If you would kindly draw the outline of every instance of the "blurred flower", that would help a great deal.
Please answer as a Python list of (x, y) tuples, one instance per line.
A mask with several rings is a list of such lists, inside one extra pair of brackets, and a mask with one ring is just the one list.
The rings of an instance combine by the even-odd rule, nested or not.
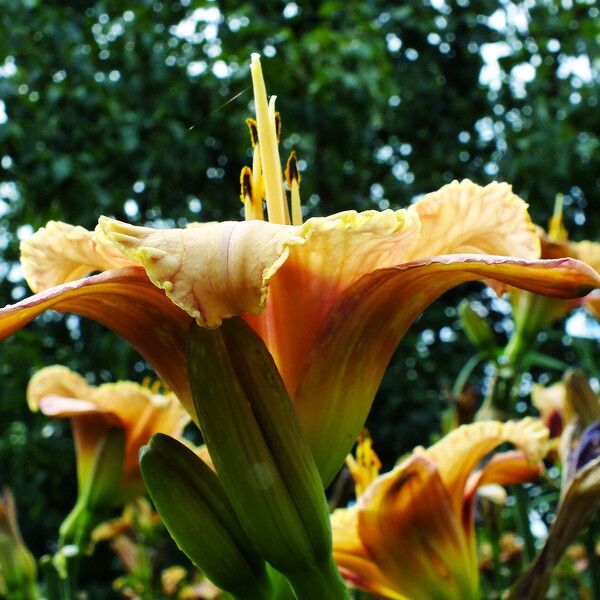
[(372, 447), (372, 439), (367, 430), (363, 430), (358, 440), (356, 451), (356, 457), (349, 454), (345, 461), (355, 484), (356, 497), (360, 496), (373, 481), (378, 477), (381, 467), (381, 462)]
[(37, 589), (37, 570), (35, 560), (23, 541), (18, 525), (15, 501), (12, 492), (5, 488), (0, 496), (0, 596), (9, 598), (28, 600), (34, 600), (39, 597)]
[(114, 505), (121, 504), (145, 492), (138, 463), (138, 452), (154, 433), (161, 432), (176, 436), (181, 434), (189, 418), (173, 393), (162, 395), (153, 389), (131, 382), (106, 383), (96, 387), (88, 384), (84, 378), (65, 367), (56, 365), (39, 370), (30, 380), (27, 391), (27, 396), (30, 409), (34, 411), (39, 410), (47, 416), (58, 418), (70, 418), (76, 450), (78, 479), (80, 490), (85, 486), (92, 470), (100, 442), (112, 427), (125, 431), (125, 451), (118, 488), (113, 498)]
[(520, 577), (508, 596), (509, 600), (542, 600), (547, 597), (547, 592), (550, 586), (552, 572), (564, 553), (589, 523), (600, 503), (600, 421), (596, 421), (587, 427), (578, 436), (579, 426), (574, 418), (565, 428), (561, 437), (560, 451), (563, 465), (563, 478), (560, 501), (546, 541), (527, 571)]
[[(224, 318), (240, 314), (265, 341), (276, 362), (297, 411), (324, 483), (331, 481), (363, 425), (388, 362), (407, 329), (424, 308), (450, 288), (469, 280), (490, 279), (563, 298), (583, 295), (600, 283), (597, 272), (571, 259), (539, 262), (539, 244), (524, 204), (506, 184), (493, 183), (483, 188), (468, 181), (450, 183), (406, 209), (362, 212), (348, 211), (302, 222), (299, 190), (300, 178), (295, 156), (290, 156), (285, 173), (291, 196), (291, 211), (286, 198), (278, 147), (279, 119), (275, 111), (275, 97), (267, 98), (259, 58), (254, 54), (251, 65), (257, 120), (250, 123), (254, 148), (253, 169), (243, 169), (241, 182), (246, 218), (244, 222), (192, 224), (185, 229), (161, 230), (131, 226), (102, 216), (95, 232), (53, 221), (22, 243), (22, 266), (27, 280), (36, 295), (0, 311), (0, 335), (5, 337), (48, 309), (77, 313), (103, 323), (130, 341), (171, 387), (195, 419), (186, 370), (185, 345), (191, 318), (206, 327), (218, 327)], [(262, 198), (266, 201), (269, 222), (264, 221)], [(83, 277), (95, 271), (105, 271), (98, 275)]]
[[(551, 298), (515, 288), (510, 290), (510, 300), (512, 304), (516, 329), (526, 338), (531, 339), (541, 330), (567, 314), (578, 306), (586, 306), (598, 319), (600, 315), (600, 296), (594, 293), (578, 299), (562, 300), (555, 298)], [(547, 234), (542, 228), (537, 228), (541, 243), (541, 258), (554, 260), (566, 257), (575, 258), (587, 264), (597, 272), (600, 271), (600, 244), (592, 241), (570, 242), (562, 220), (562, 195), (557, 195), (555, 210), (550, 220)]]
[[(356, 506), (335, 511), (332, 516), (334, 556), (344, 577), (356, 586), (386, 598), (415, 600), (436, 598), (457, 599), (479, 598), (478, 564), (474, 526), (474, 502), (477, 489), (485, 484), (496, 483), (504, 485), (532, 480), (540, 474), (543, 467), (540, 462), (546, 452), (548, 433), (542, 422), (528, 418), (517, 422), (480, 422), (459, 427), (428, 449), (418, 448), (390, 472), (377, 478), (358, 499)], [(487, 454), (506, 441), (514, 444), (518, 450), (495, 455), (477, 471), (477, 466)]]
[(540, 385), (534, 385), (532, 392), (532, 403), (539, 411), (542, 419), (549, 429), (552, 438), (557, 437), (561, 434), (566, 424), (573, 419), (577, 419), (579, 425), (584, 427), (600, 419), (600, 399), (591, 388), (587, 377), (583, 372), (571, 369), (564, 374), (563, 380), (547, 387)]

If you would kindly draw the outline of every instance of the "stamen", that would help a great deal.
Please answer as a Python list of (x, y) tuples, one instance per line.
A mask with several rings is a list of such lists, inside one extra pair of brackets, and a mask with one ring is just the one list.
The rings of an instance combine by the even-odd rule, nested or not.
[(258, 141), (258, 132), (256, 120), (252, 118), (247, 118), (246, 121), (247, 127), (248, 125), (250, 135), (252, 148), (256, 148)]
[(378, 476), (381, 466), (381, 462), (372, 447), (372, 440), (366, 428), (360, 435), (358, 441), (356, 449), (356, 459), (351, 454), (346, 458), (346, 462), (355, 483), (355, 489), (357, 497), (361, 495), (365, 490)]
[(246, 166), (241, 170), (240, 183), (241, 189), (240, 198), (244, 206), (244, 210), (245, 220), (264, 220), (262, 205), (262, 199), (256, 195), (253, 182), (254, 178), (252, 170)]
[(291, 194), (292, 224), (295, 225), (302, 225), (302, 218), (301, 203), (299, 191), (299, 186), (301, 178), (298, 170), (296, 152), (292, 151), (288, 159), (285, 172), (285, 175)]
[(281, 175), (281, 163), (278, 150), (274, 110), (274, 96), (267, 105), (267, 96), (261, 67), (259, 54), (253, 53), (251, 59), (251, 71), (253, 83), (257, 126), (261, 157), (261, 161), (265, 194), (269, 221), (274, 223), (285, 224), (286, 206)]
[(280, 113), (281, 112), (277, 111), (275, 113), (275, 123), (277, 139), (278, 145), (280, 142), (281, 131), (282, 123)]

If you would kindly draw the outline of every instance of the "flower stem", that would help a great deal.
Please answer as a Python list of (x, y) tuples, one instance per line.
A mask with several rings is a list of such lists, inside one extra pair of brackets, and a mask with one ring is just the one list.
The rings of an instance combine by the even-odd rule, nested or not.
[(590, 578), (591, 596), (594, 598), (600, 598), (600, 560), (596, 551), (597, 536), (599, 528), (599, 522), (596, 518), (590, 525), (584, 537), (584, 542), (588, 560), (588, 571)]
[(517, 524), (519, 531), (524, 541), (524, 554), (527, 564), (531, 563), (536, 553), (535, 541), (532, 534), (528, 511), (528, 497), (524, 489), (520, 486), (514, 486), (512, 491), (515, 497), (516, 503), (515, 509), (516, 509)]
[(297, 600), (313, 600), (318, 598), (320, 600), (350, 600), (349, 592), (343, 581), (332, 557), (330, 560), (320, 568), (306, 569), (296, 575), (292, 576), (288, 573), (288, 577), (296, 594)]

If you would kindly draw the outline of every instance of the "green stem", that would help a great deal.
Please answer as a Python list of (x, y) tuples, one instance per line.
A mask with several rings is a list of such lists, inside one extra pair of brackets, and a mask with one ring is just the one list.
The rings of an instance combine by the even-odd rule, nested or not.
[(331, 557), (328, 562), (319, 569), (311, 569), (309, 567), (296, 575), (287, 574), (295, 593), (298, 600), (350, 600), (349, 592), (342, 579), (335, 563)]
[(502, 353), (498, 358), (494, 366), (495, 370), (492, 381), (482, 404), (476, 415), (476, 420), (486, 420), (491, 419), (505, 421), (512, 417), (514, 412), (514, 390), (521, 377), (521, 366), (522, 360), (531, 346), (532, 340), (522, 329), (516, 328)]
[(584, 541), (588, 560), (588, 572), (590, 577), (591, 595), (594, 598), (600, 598), (600, 558), (596, 552), (596, 546), (599, 521), (596, 519), (589, 527), (584, 537)]
[(515, 509), (518, 529), (524, 541), (524, 556), (527, 564), (531, 563), (535, 556), (536, 552), (535, 541), (531, 529), (528, 511), (528, 497), (524, 489), (520, 486), (514, 486), (512, 490), (516, 501)]

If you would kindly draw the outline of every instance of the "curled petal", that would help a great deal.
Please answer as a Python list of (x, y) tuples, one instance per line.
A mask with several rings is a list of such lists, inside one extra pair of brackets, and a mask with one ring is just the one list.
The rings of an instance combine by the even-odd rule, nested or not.
[[(27, 399), (30, 410), (35, 411), (40, 408), (40, 402), (44, 397), (49, 396), (63, 397), (65, 399), (91, 399), (94, 388), (87, 383), (85, 379), (78, 374), (63, 366), (59, 365), (54, 365), (40, 370), (33, 375), (28, 384), (27, 391)], [(56, 412), (52, 416), (60, 416)], [(48, 415), (45, 409), (41, 411)], [(48, 407), (47, 410), (55, 410)]]
[(187, 375), (185, 351), (187, 335), (191, 319), (150, 282), (142, 267), (128, 267), (107, 272), (55, 287), (0, 310), (0, 339), (7, 337), (50, 308), (65, 313), (74, 313), (99, 322), (115, 332), (131, 343), (159, 374), (182, 402), (190, 414), (194, 415)]
[(477, 490), (489, 485), (506, 485), (522, 483), (537, 479), (543, 473), (543, 463), (531, 463), (530, 458), (521, 451), (511, 451), (494, 455), (484, 466), (481, 470), (474, 472), (468, 477), (463, 500), (463, 517), (465, 530), (469, 530), (472, 526), (472, 510), (474, 497)]
[(540, 258), (540, 242), (527, 211), (527, 204), (513, 193), (510, 184), (494, 182), (482, 187), (468, 180), (454, 181), (437, 191), (426, 195), (414, 205), (422, 224), (422, 232), (417, 246), (411, 254), (413, 260), (426, 257), (447, 254), (470, 254), (477, 253), (512, 256), (530, 259)]
[[(433, 258), (377, 271), (365, 276), (349, 289), (330, 312), (328, 320), (319, 333), (311, 350), (303, 360), (301, 367), (303, 373), (299, 387), (292, 395), (308, 440), (325, 483), (330, 481), (344, 460), (363, 425), (388, 362), (402, 337), (415, 318), (434, 300), (448, 290), (465, 281), (492, 278), (541, 293), (569, 295), (583, 294), (600, 282), (600, 277), (588, 267), (571, 259), (552, 261), (522, 261), (507, 258), (471, 255), (454, 255)], [(337, 365), (334, 373), (329, 367), (330, 363)], [(328, 397), (326, 405), (321, 400)]]
[[(461, 426), (453, 431), (431, 447), (423, 452), (428, 458), (436, 463), (440, 476), (449, 492), (456, 513), (460, 515), (467, 480), (478, 464), (487, 454), (503, 443), (508, 442), (518, 447), (535, 468), (548, 451), (548, 430), (540, 420), (527, 418), (520, 421), (511, 421), (504, 423), (493, 421), (483, 421)], [(503, 483), (489, 479), (487, 483)], [(495, 463), (491, 463), (490, 469), (494, 469)], [(487, 475), (493, 475), (492, 470)]]
[(450, 498), (433, 462), (423, 455), (414, 455), (389, 473), (377, 479), (358, 500), (358, 530), (361, 539), (371, 558), (394, 584), (394, 589), (414, 600), (434, 598), (478, 598), (478, 577), (474, 541), (465, 537), (459, 515), (454, 512)]
[(38, 230), (35, 234), (21, 242), (21, 262), (25, 279), (34, 292), (42, 291), (58, 285), (79, 279), (95, 271), (100, 271), (132, 265), (132, 261), (124, 257), (112, 247), (98, 244), (93, 233), (81, 227), (51, 220), (46, 226)]
[[(133, 226), (103, 217), (99, 220), (99, 235), (129, 258), (140, 261), (146, 269), (151, 280), (166, 292), (171, 299), (204, 326), (217, 327), (224, 318), (244, 312), (257, 313), (263, 311), (269, 283), (287, 261), (295, 265), (295, 276), (307, 271), (305, 277), (294, 282), (294, 302), (305, 296), (314, 299), (315, 291), (322, 292), (321, 301), (327, 304), (335, 292), (345, 288), (365, 273), (379, 266), (389, 266), (402, 259), (408, 247), (414, 245), (419, 228), (418, 219), (411, 211), (391, 211), (360, 213), (349, 211), (323, 218), (314, 218), (299, 226), (278, 225), (262, 221), (230, 222), (197, 224), (184, 229), (158, 230)], [(320, 290), (325, 283), (329, 289)]]

